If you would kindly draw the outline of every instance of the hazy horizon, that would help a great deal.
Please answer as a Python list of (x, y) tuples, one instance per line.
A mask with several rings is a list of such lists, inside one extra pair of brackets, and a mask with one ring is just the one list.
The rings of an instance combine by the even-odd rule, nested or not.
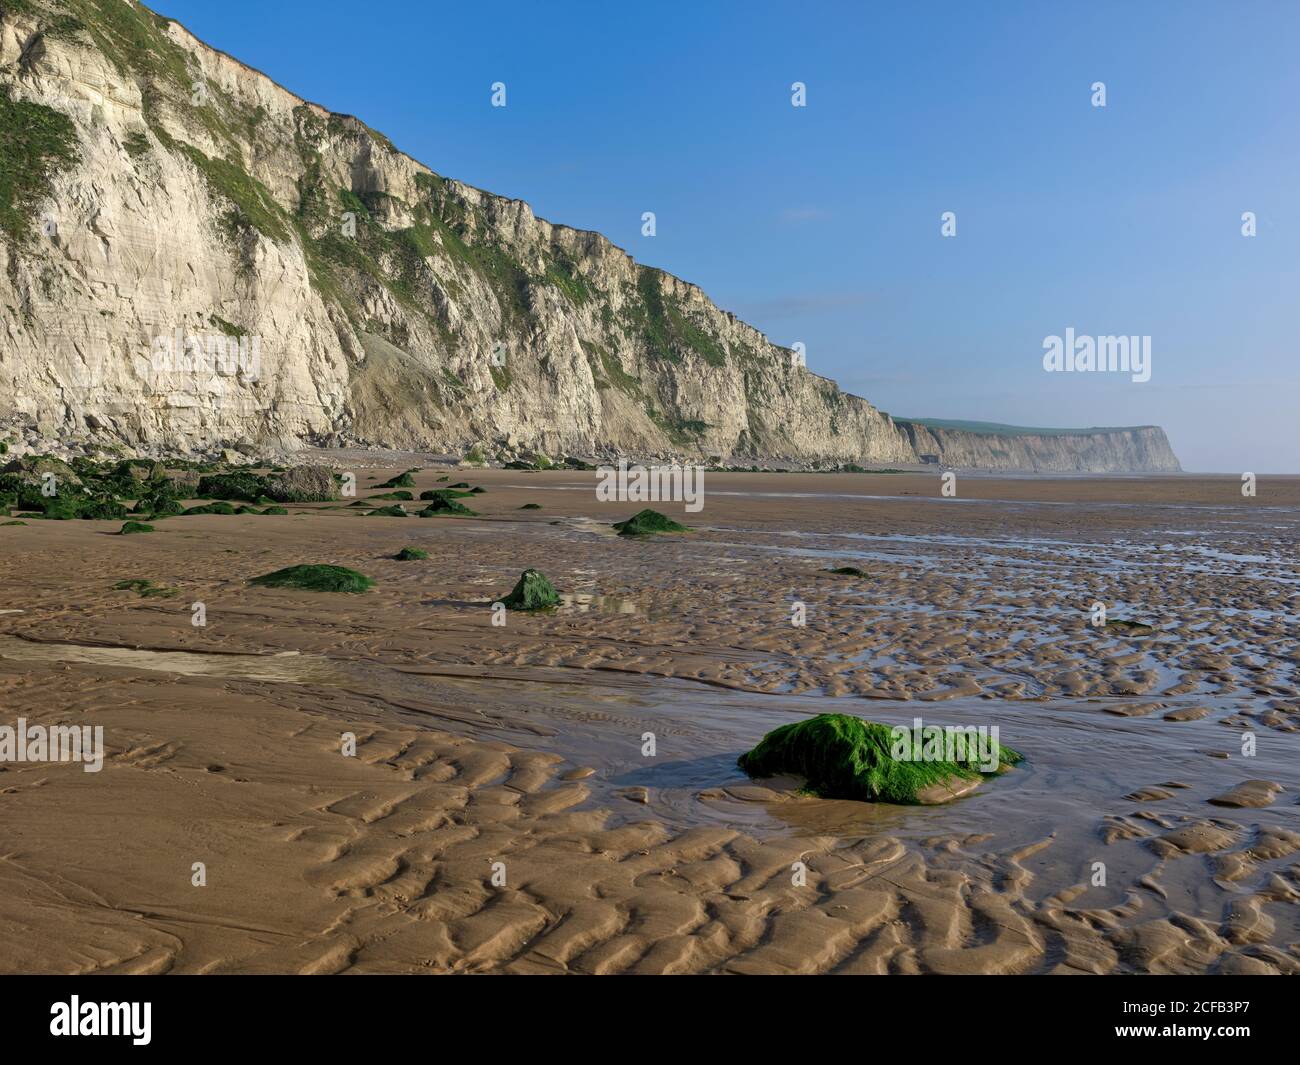
[[(510, 33), (485, 39), (475, 10), (397, 3), (382, 24), (357, 23), (353, 6), (325, 0), (312, 21), (247, 0), (220, 5), (173, 0), (155, 8), (305, 98), (360, 118), (437, 172), (528, 203), (548, 221), (601, 232), (640, 260), (690, 281), (781, 345), (805, 344), (809, 368), (897, 416), (1060, 427), (1161, 425), (1187, 472), (1300, 472), (1299, 374), (1294, 363), (1297, 216), (1289, 192), (1300, 173), (1290, 108), (1300, 81), (1288, 59), (1300, 11), (1262, 2), (1229, 8), (1189, 3), (1172, 14), (1099, 3), (1048, 10), (1021, 4), (964, 12), (941, 8), (864, 10), (855, 5), (670, 7), (651, 16), (576, 5), (554, 12), (506, 2), (493, 12)], [(1045, 373), (1044, 341), (1069, 330), (1088, 336), (1150, 337), (1150, 380), (1123, 373)], [(941, 236), (943, 212), (955, 213), (956, 236)], [(506, 107), (491, 106), (493, 83), (506, 85)], [(806, 107), (791, 106), (794, 82), (806, 85)], [(645, 211), (655, 212), (656, 235), (641, 234)], [(1243, 212), (1253, 212), (1257, 236), (1243, 236)], [(1096, 81), (1105, 83), (1105, 107), (1094, 106)]]

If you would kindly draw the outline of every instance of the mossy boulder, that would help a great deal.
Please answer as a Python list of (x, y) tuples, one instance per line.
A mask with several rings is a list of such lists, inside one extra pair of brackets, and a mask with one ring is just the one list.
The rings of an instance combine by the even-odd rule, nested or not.
[(269, 493), (270, 485), (267, 478), (244, 471), (207, 475), (200, 478), (195, 495), (200, 498), (243, 501), (254, 503), (262, 496)]
[(453, 499), (441, 494), (434, 494), (430, 500), (429, 505), (417, 514), (421, 517), (427, 517), (451, 515), (474, 516), (475, 512)]
[(410, 472), (404, 472), (376, 486), (381, 489), (406, 488), (411, 488), (415, 486), (415, 482)]
[(122, 526), (120, 530), (120, 535), (126, 535), (144, 533), (150, 533), (155, 531), (154, 527), (150, 524), (134, 521), (126, 521)]
[(410, 491), (400, 490), (386, 493), (378, 494), (368, 497), (369, 501), (380, 500), (410, 501), (414, 498)]
[(404, 518), (409, 516), (407, 511), (399, 504), (391, 505), (371, 510), (367, 516), (376, 516), (399, 517)]
[(405, 561), (418, 560), (424, 560), (428, 558), (428, 552), (423, 550), (409, 547), (405, 547), (394, 556), (395, 560)]
[(271, 515), (286, 515), (290, 512), (284, 507), (276, 505), (268, 506), (260, 513), (264, 516)]
[(627, 520), (613, 524), (613, 528), (622, 536), (646, 536), (662, 533), (672, 533), (689, 531), (687, 527), (648, 507)]
[(123, 520), (129, 515), (125, 505), (111, 498), (89, 498), (68, 494), (61, 494), (46, 498), (26, 498), (19, 501), (23, 507), (39, 510), (42, 518), (53, 520), (83, 519), (88, 520)]
[(560, 595), (549, 580), (539, 571), (531, 568), (523, 571), (511, 592), (501, 600), (509, 610), (528, 611), (550, 608), (560, 604)]
[(197, 505), (183, 511), (184, 516), (213, 514), (226, 515), (232, 515), (236, 513), (235, 506), (222, 500), (208, 504)]
[(955, 750), (940, 744), (938, 753), (906, 727), (895, 728), (844, 714), (822, 714), (810, 719), (782, 726), (767, 734), (752, 750), (738, 758), (739, 767), (752, 777), (788, 775), (804, 778), (806, 792), (822, 798), (909, 804), (932, 801), (935, 791), (964, 791), (970, 784), (1022, 761), (1021, 754), (997, 744), (995, 769), (986, 769), (992, 751), (971, 738)]
[[(80, 518), (82, 501), (72, 496), (60, 495), (39, 500), (32, 509), (38, 510), (40, 517), (49, 520), (70, 520)], [(26, 509), (32, 506), (32, 500), (20, 500), (20, 506)]]
[(281, 475), (267, 480), (265, 492), (273, 501), (281, 503), (289, 502), (296, 503), (332, 501), (338, 498), (338, 490), (332, 471), (326, 467), (318, 465), (299, 465), (289, 469)]
[(185, 508), (179, 500), (167, 495), (158, 495), (138, 500), (133, 510), (136, 513), (156, 518), (179, 515), (185, 513)]
[(264, 587), (289, 588), (322, 592), (361, 593), (373, 586), (374, 580), (358, 572), (344, 567), (320, 564), (303, 564), (284, 568), (252, 579), (249, 584)]
[(37, 486), (48, 482), (47, 475), (53, 475), (55, 483), (60, 491), (69, 486), (80, 486), (82, 482), (80, 477), (69, 464), (52, 455), (28, 455), (11, 460), (0, 472), (15, 475), (26, 483)]

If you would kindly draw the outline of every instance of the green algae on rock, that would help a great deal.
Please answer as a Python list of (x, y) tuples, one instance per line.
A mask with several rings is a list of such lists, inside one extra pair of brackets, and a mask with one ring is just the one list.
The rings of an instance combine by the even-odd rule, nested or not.
[(511, 592), (501, 601), (509, 610), (529, 611), (554, 607), (560, 603), (560, 595), (549, 580), (539, 571), (530, 568), (523, 571)]
[(135, 521), (126, 521), (122, 526), (120, 530), (120, 535), (124, 535), (144, 533), (150, 533), (156, 531), (152, 525)]
[(344, 567), (321, 564), (302, 564), (285, 568), (251, 579), (250, 584), (265, 587), (280, 587), (325, 592), (361, 593), (373, 586), (374, 580), (358, 572)]
[(1022, 756), (975, 731), (955, 727), (946, 733), (957, 742), (940, 743), (937, 750), (906, 726), (892, 727), (843, 714), (822, 714), (810, 719), (782, 726), (767, 734), (752, 750), (738, 758), (738, 766), (752, 777), (767, 777), (786, 774), (804, 778), (806, 792), (822, 798), (912, 804), (934, 801), (934, 789), (949, 789), (953, 794), (1022, 760)]
[(405, 561), (416, 560), (424, 560), (428, 558), (428, 552), (421, 549), (405, 547), (393, 557), (397, 560)]
[(646, 508), (630, 518), (613, 524), (613, 528), (622, 536), (647, 536), (659, 533), (684, 532), (689, 528), (652, 509)]
[(523, 510), (538, 510), (542, 509), (541, 504), (535, 503), (526, 503), (516, 509)]
[(216, 514), (223, 515), (232, 515), (236, 513), (235, 507), (227, 502), (220, 501), (212, 503), (197, 505), (183, 511), (183, 516)]
[(441, 494), (434, 494), (427, 507), (417, 513), (419, 517), (429, 517), (445, 515), (475, 516), (475, 512), (462, 504)]
[(399, 504), (382, 507), (373, 510), (366, 516), (409, 517), (408, 512)]
[(860, 568), (852, 566), (841, 566), (826, 571), (835, 575), (839, 575), (859, 577), (867, 577), (868, 573)]

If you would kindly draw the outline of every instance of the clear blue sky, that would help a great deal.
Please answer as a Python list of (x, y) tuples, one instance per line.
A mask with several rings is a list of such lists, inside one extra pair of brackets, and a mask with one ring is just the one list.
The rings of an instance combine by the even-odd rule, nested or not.
[[(1162, 424), (1187, 470), (1300, 472), (1300, 2), (1103, 2), (896, 4), (759, 2), (655, 4), (276, 0), (157, 0), (156, 6), (204, 39), (329, 109), (357, 115), (435, 171), (530, 203), (542, 218), (604, 233), (639, 259), (690, 280), (781, 344), (806, 344), (809, 366), (893, 414), (1060, 426)], [(1042, 367), (1043, 339), (1072, 327), (1080, 334), (1151, 335), (1153, 374), (1144, 385), (1117, 374), (1047, 374)], [(957, 212), (957, 237), (940, 237), (941, 212)], [(490, 107), (492, 82), (506, 82), (508, 107)], [(641, 212), (657, 213), (658, 236), (640, 236)], [(793, 81), (807, 83), (808, 107), (790, 106)], [(1241, 236), (1241, 212), (1256, 212), (1258, 237)], [(1107, 107), (1090, 106), (1092, 82), (1106, 82)]]

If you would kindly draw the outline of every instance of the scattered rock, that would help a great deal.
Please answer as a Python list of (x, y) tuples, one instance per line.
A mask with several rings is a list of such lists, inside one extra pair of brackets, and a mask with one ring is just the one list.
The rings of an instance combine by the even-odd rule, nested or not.
[(1269, 806), (1283, 789), (1279, 784), (1271, 781), (1254, 779), (1242, 782), (1223, 794), (1207, 799), (1212, 804), (1226, 807), (1247, 808), (1259, 808)]

